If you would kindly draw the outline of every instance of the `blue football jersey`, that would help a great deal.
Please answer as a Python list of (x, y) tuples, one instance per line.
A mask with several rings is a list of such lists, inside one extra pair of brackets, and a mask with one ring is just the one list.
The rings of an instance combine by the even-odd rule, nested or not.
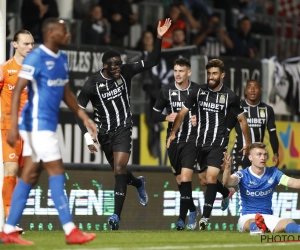
[(27, 79), (30, 81), (28, 85), (28, 100), (23, 109), (19, 119), (19, 129), (27, 131), (38, 131), (45, 130), (56, 131), (58, 120), (60, 103), (63, 98), (65, 84), (69, 81), (68, 76), (69, 67), (68, 65), (67, 56), (62, 52), (55, 53), (47, 48), (43, 45), (41, 45), (35, 49), (25, 57), (19, 77)]
[(278, 185), (283, 174), (282, 172), (275, 167), (266, 167), (265, 172), (262, 176), (258, 176), (252, 172), (250, 167), (242, 170), (237, 171), (235, 174), (239, 179), (238, 185), (240, 190), (239, 199), (239, 208), (240, 216), (248, 214), (254, 214), (258, 213), (267, 214), (273, 214), (272, 207), (272, 198), (276, 185)]

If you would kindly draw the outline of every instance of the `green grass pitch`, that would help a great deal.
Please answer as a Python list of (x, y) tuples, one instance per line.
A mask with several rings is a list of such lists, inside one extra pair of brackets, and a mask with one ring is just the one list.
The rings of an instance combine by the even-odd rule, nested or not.
[[(5, 245), (0, 244), (0, 249), (11, 250), (11, 249), (50, 250), (92, 249), (118, 250), (124, 249), (133, 250), (160, 250), (211, 249), (218, 250), (231, 249), (235, 250), (272, 249), (284, 250), (293, 249), (299, 249), (300, 242), (286, 242), (266, 243), (266, 240), (261, 243), (261, 236), (251, 236), (247, 233), (216, 231), (165, 231), (108, 231), (96, 232), (97, 236), (95, 240), (84, 245), (66, 245), (63, 231), (55, 231), (47, 232), (43, 231), (39, 232), (30, 231), (21, 236), (25, 239), (30, 240), (35, 242), (35, 246)], [(287, 240), (287, 234), (267, 234), (266, 236), (275, 238), (278, 241), (283, 240)], [(299, 235), (294, 234), (294, 240), (298, 240)], [(293, 240), (290, 236), (289, 240)]]

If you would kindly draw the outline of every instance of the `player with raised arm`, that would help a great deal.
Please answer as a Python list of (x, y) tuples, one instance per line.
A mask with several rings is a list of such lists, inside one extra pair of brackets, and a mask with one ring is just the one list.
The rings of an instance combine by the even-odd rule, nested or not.
[[(265, 135), (265, 131), (267, 127), (270, 139), (270, 143), (273, 151), (273, 162), (277, 167), (279, 163), (278, 154), (279, 143), (276, 131), (275, 119), (275, 115), (272, 107), (260, 101), (262, 91), (261, 86), (259, 82), (255, 80), (249, 80), (246, 85), (245, 94), (246, 100), (241, 101), (241, 105), (244, 109), (250, 131), (251, 139), (252, 142), (263, 142)], [(249, 158), (242, 153), (237, 150), (243, 147), (245, 143), (245, 139), (243, 135), (238, 122), (233, 112), (230, 112), (229, 116), (227, 120), (227, 128), (229, 132), (235, 127), (236, 135), (236, 139), (235, 143), (233, 147), (232, 158), (233, 158), (232, 171), (234, 172), (241, 168), (245, 168), (251, 165)]]
[[(6, 62), (0, 66), (0, 80), (1, 102), (1, 126), (2, 146), (2, 150), (4, 170), (4, 176), (2, 190), (2, 196), (5, 218), (7, 218), (10, 210), (12, 193), (16, 185), (19, 168), (23, 168), (24, 160), (22, 155), (23, 141), (21, 137), (17, 139), (15, 147), (11, 147), (6, 140), (8, 132), (11, 127), (11, 108), (12, 94), (25, 56), (33, 50), (34, 46), (34, 39), (30, 32), (26, 30), (20, 30), (14, 35), (13, 42), (13, 46), (15, 50), (14, 56)], [(19, 114), (27, 100), (27, 89), (23, 89), (20, 99), (20, 103)], [(17, 226), (16, 229), (19, 233), (23, 233), (23, 229)]]
[(231, 90), (223, 85), (222, 81), (225, 76), (224, 67), (224, 63), (218, 59), (211, 59), (206, 66), (208, 83), (201, 85), (199, 90), (191, 94), (185, 103), (175, 119), (172, 131), (168, 139), (167, 146), (168, 148), (171, 142), (176, 138), (176, 134), (190, 108), (196, 104), (199, 112), (197, 116), (198, 124), (198, 130), (196, 142), (196, 155), (200, 168), (198, 172), (203, 175), (206, 183), (206, 191), (202, 217), (199, 222), (199, 229), (204, 230), (206, 229), (216, 196), (218, 190), (223, 196), (223, 204), (228, 208), (229, 199), (235, 193), (233, 189), (229, 190), (220, 183), (217, 178), (223, 163), (223, 152), (227, 150), (228, 138), (226, 127), (226, 120), (230, 109), (233, 109), (238, 119), (246, 141), (246, 145), (240, 150), (247, 150), (250, 140), (249, 131), (244, 111), (240, 105), (240, 98)]
[[(70, 35), (64, 22), (55, 18), (48, 18), (43, 23), (42, 27), (44, 43), (27, 55), (23, 63), (13, 94), (11, 108), (11, 128), (8, 134), (7, 140), (10, 146), (14, 147), (19, 136), (19, 131), (24, 143), (23, 155), (24, 157), (24, 167), (19, 181), (13, 193), (10, 213), (0, 236), (0, 242), (6, 244), (33, 245), (33, 242), (22, 239), (15, 230), (15, 226), (19, 221), (26, 205), (29, 193), (33, 186), (37, 181), (43, 165), (49, 176), (49, 187), (51, 191), (51, 197), (58, 212), (61, 223), (66, 236), (66, 244), (83, 244), (92, 240), (97, 236), (93, 233), (87, 234), (80, 231), (73, 222), (70, 212), (67, 198), (64, 192), (65, 173), (59, 148), (58, 138), (56, 132), (58, 121), (60, 103), (63, 99), (67, 105), (83, 122), (91, 131), (92, 135), (96, 136), (97, 130), (95, 125), (83, 110), (79, 108), (75, 98), (70, 89), (68, 76), (69, 68), (67, 57), (64, 53), (59, 50), (61, 46), (67, 45)], [(19, 119), (18, 114), (20, 104), (20, 96), (26, 86), (28, 90), (28, 100), (25, 105)]]
[[(195, 229), (197, 222), (197, 210), (194, 204), (192, 196), (192, 184), (191, 182), (196, 162), (195, 144), (197, 131), (196, 127), (192, 126), (191, 121), (192, 117), (196, 112), (198, 108), (194, 108), (194, 110), (189, 110), (188, 114), (185, 117), (182, 125), (176, 135), (177, 139), (173, 141), (168, 149), (168, 154), (174, 175), (175, 175), (181, 196), (180, 201), (180, 213), (179, 218), (176, 224), (176, 230), (184, 230), (186, 217), (188, 211), (189, 209), (189, 218), (187, 228), (193, 230)], [(172, 129), (173, 123), (184, 102), (191, 93), (198, 90), (198, 84), (195, 83), (189, 80), (190, 75), (192, 74), (190, 61), (185, 58), (179, 58), (174, 61), (174, 74), (175, 82), (170, 83), (162, 87), (153, 109), (153, 120), (157, 122), (168, 121), (167, 138)], [(163, 114), (164, 109), (166, 109), (167, 115)]]
[(157, 28), (157, 37), (153, 51), (148, 56), (148, 60), (142, 60), (138, 62), (123, 64), (120, 53), (115, 50), (110, 50), (105, 52), (102, 57), (103, 67), (100, 71), (90, 76), (84, 85), (77, 99), (81, 108), (85, 109), (88, 103), (91, 102), (94, 109), (94, 120), (98, 129), (98, 133), (97, 138), (90, 135), (81, 121), (77, 119), (80, 127), (84, 135), (87, 144), (91, 152), (98, 152), (94, 142), (98, 140), (107, 159), (114, 171), (115, 178), (114, 197), (114, 214), (107, 219), (110, 226), (111, 230), (118, 230), (119, 226), (121, 213), (125, 199), (127, 190), (127, 183), (135, 186), (138, 190), (138, 195), (140, 203), (145, 206), (148, 202), (148, 196), (145, 189), (145, 177), (136, 178), (126, 168), (131, 152), (132, 136), (132, 115), (130, 109), (130, 102), (131, 80), (133, 76), (154, 66), (158, 63), (160, 56), (162, 38), (171, 25), (171, 21), (168, 17), (163, 26), (159, 22)]
[(282, 218), (273, 215), (272, 204), (272, 199), (275, 189), (278, 184), (291, 188), (300, 189), (300, 180), (298, 179), (292, 178), (286, 175), (276, 167), (266, 167), (267, 155), (266, 145), (261, 142), (253, 142), (249, 148), (249, 159), (251, 162), (251, 166), (231, 174), (231, 157), (225, 153), (224, 162), (223, 184), (231, 186), (238, 186), (240, 190), (239, 199), (239, 207), (240, 217), (238, 222), (239, 232), (245, 232), (261, 230), (263, 233), (269, 231), (273, 233), (278, 233), (282, 232), (291, 233), (300, 233), (300, 225), (296, 224), (292, 219)]

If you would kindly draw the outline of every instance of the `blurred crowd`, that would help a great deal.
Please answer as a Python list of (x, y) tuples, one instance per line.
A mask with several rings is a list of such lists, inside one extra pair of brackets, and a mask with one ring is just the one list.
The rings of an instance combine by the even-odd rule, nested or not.
[[(197, 46), (200, 54), (217, 57), (221, 55), (237, 56), (251, 58), (258, 58), (259, 44), (259, 40), (254, 37), (253, 34), (273, 35), (275, 32), (271, 26), (260, 21), (254, 16), (258, 14), (272, 15), (275, 0), (224, 0), (220, 1), (214, 0), (158, 0), (154, 1), (144, 0), (73, 0), (73, 20), (80, 20), (80, 43), (91, 45), (107, 45), (121, 47), (129, 46), (123, 43), (125, 38), (130, 32), (131, 26), (139, 23), (137, 9), (132, 6), (144, 2), (154, 2), (160, 4), (163, 8), (165, 17), (170, 17), (172, 21), (172, 26), (163, 39), (163, 48), (173, 48), (191, 45)], [(59, 17), (59, 10), (57, 0), (11, 0), (6, 2), (8, 11), (15, 11), (17, 2), (19, 4), (22, 27), (30, 31), (33, 35), (36, 42), (42, 42), (41, 29), (41, 22), (48, 17)], [(138, 49), (142, 51), (148, 51), (153, 44), (149, 46), (149, 42), (154, 40), (146, 38), (155, 32), (157, 23), (148, 23), (146, 30), (141, 30), (140, 37), (134, 46), (130, 46), (131, 49)], [(78, 37), (78, 30), (72, 30), (73, 36)], [(163, 24), (164, 19), (160, 20)], [(220, 10), (215, 13), (214, 10)]]

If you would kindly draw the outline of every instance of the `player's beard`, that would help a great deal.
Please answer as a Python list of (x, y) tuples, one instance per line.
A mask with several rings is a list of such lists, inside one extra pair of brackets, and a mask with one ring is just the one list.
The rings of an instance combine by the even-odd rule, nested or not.
[(213, 84), (212, 84), (209, 83), (209, 80), (207, 84), (209, 88), (213, 90), (214, 89), (219, 86), (221, 82), (220, 77), (218, 79), (217, 78)]

